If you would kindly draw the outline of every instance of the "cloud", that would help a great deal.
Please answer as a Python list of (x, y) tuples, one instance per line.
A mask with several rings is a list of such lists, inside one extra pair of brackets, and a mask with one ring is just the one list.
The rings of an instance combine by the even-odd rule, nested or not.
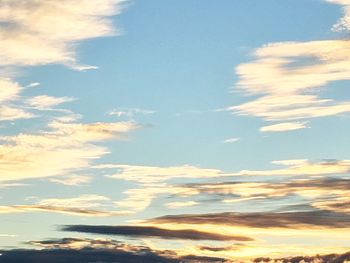
[(265, 126), (261, 127), (260, 130), (262, 132), (275, 132), (290, 131), (307, 128), (306, 123), (304, 122), (287, 122), (285, 123), (281, 123)]
[[(229, 182), (225, 183), (192, 184), (182, 185), (164, 183), (168, 181), (179, 178), (194, 179), (202, 179), (235, 177), (260, 176), (266, 177), (277, 176), (322, 176), (348, 173), (349, 169), (349, 160), (330, 160), (317, 163), (313, 163), (305, 159), (300, 160), (290, 160), (274, 161), (273, 164), (287, 166), (286, 168), (265, 170), (243, 170), (236, 172), (227, 173), (220, 170), (212, 169), (207, 169), (190, 166), (165, 167), (140, 166), (107, 164), (94, 166), (95, 169), (115, 169), (120, 170), (116, 173), (108, 176), (109, 178), (118, 179), (136, 182), (140, 186), (123, 191), (127, 198), (114, 202), (118, 207), (136, 212), (141, 211), (149, 207), (154, 199), (163, 196), (169, 196), (189, 197), (201, 194), (210, 194), (235, 196), (234, 199), (227, 198), (222, 200), (225, 203), (229, 203), (247, 201), (269, 197), (283, 197), (293, 193), (303, 196), (309, 197), (313, 194), (323, 195), (325, 191), (316, 191), (315, 189), (304, 187), (302, 183), (298, 185), (299, 189), (293, 188), (288, 189), (289, 185), (285, 185), (269, 183), (250, 182), (234, 183)], [(165, 204), (168, 208), (177, 208), (196, 205), (199, 203), (191, 200), (180, 202), (169, 202)]]
[(192, 201), (186, 201), (184, 202), (170, 202), (166, 204), (166, 207), (172, 209), (176, 209), (181, 208), (194, 206), (199, 204), (198, 202)]
[(1, 102), (0, 111), (0, 121), (6, 121), (22, 119), (28, 119), (34, 117), (34, 115), (24, 110), (13, 105), (13, 102), (19, 99), (22, 91), (22, 87), (17, 83), (7, 78), (0, 78), (0, 104)]
[(215, 169), (206, 169), (188, 165), (181, 166), (167, 167), (144, 166), (128, 165), (100, 165), (95, 168), (102, 169), (116, 169), (119, 171), (115, 174), (110, 175), (107, 177), (111, 178), (127, 180), (131, 181), (135, 181), (139, 183), (148, 184), (157, 183), (176, 178), (207, 178), (218, 177), (222, 175), (222, 171)]
[(3, 262), (49, 262), (53, 263), (74, 262), (132, 262), (155, 263), (174, 263), (179, 262), (178, 259), (173, 259), (164, 255), (158, 255), (157, 252), (141, 247), (139, 251), (128, 251), (117, 249), (102, 249), (86, 248), (84, 249), (44, 249), (40, 250), (34, 249), (0, 250), (0, 260)]
[[(250, 202), (250, 206), (254, 206), (256, 201), (267, 202), (272, 209), (276, 209), (274, 201), (281, 200), (285, 200), (284, 204), (288, 204), (288, 199), (299, 200), (300, 203), (306, 202), (309, 206), (308, 209), (313, 208), (346, 214), (350, 214), (350, 209), (348, 189), (350, 188), (350, 180), (337, 178), (312, 178), (310, 179), (296, 179), (285, 182), (229, 182), (198, 184), (187, 184), (184, 189), (187, 187), (189, 192), (199, 195), (203, 195), (208, 196), (213, 195), (220, 196), (220, 201), (226, 204), (245, 202)], [(218, 199), (214, 199), (216, 203)]]
[(343, 5), (344, 12), (344, 16), (334, 25), (332, 29), (335, 31), (345, 31), (343, 30), (349, 31), (350, 29), (350, 1), (346, 0), (325, 0), (325, 1), (336, 4)]
[(13, 187), (27, 186), (27, 184), (15, 183), (0, 183), (0, 189), (12, 188)]
[(345, 263), (350, 261), (350, 252), (347, 253), (341, 254), (318, 255), (316, 256), (299, 256), (280, 258), (274, 258), (276, 259), (268, 258), (256, 258), (253, 263), (302, 263), (300, 262), (307, 263)]
[(311, 162), (305, 158), (301, 160), (291, 160), (273, 161), (272, 164), (286, 166), (286, 168), (281, 169), (259, 170), (243, 170), (236, 172), (225, 172), (218, 169), (209, 169), (186, 165), (182, 166), (167, 167), (145, 166), (110, 164), (93, 166), (96, 169), (114, 169), (118, 170), (116, 173), (108, 175), (107, 177), (111, 178), (137, 182), (141, 184), (154, 184), (161, 183), (168, 180), (180, 178), (204, 179), (226, 177), (249, 176), (270, 176), (281, 175), (290, 176), (307, 175), (311, 176), (321, 175), (344, 174), (349, 172), (350, 168), (350, 160), (327, 160), (319, 162)]
[[(299, 256), (281, 258), (276, 256), (276, 258), (267, 257), (251, 258), (235, 258), (231, 260), (227, 257), (218, 257), (199, 255), (205, 253), (208, 247), (202, 246), (203, 250), (193, 251), (193, 255), (178, 253), (175, 249), (169, 250), (158, 250), (148, 246), (134, 245), (114, 240), (106, 239), (68, 238), (38, 241), (32, 241), (28, 243), (43, 248), (41, 249), (25, 249), (1, 250), (1, 261), (6, 262), (39, 262), (44, 261), (56, 263), (69, 262), (124, 262), (165, 263), (178, 262), (191, 263), (202, 262), (200, 263), (219, 262), (231, 263), (235, 262), (248, 263), (268, 262), (275, 263), (279, 262), (284, 263), (298, 262), (329, 263), (347, 262), (349, 259), (349, 253), (312, 256), (307, 256), (303, 255)], [(220, 253), (220, 251), (215, 251), (211, 253)], [(259, 251), (259, 246), (255, 248)], [(237, 245), (232, 245), (233, 248)]]
[(238, 138), (229, 138), (225, 140), (224, 139), (223, 143), (233, 143), (238, 141), (240, 139)]
[(157, 197), (161, 195), (181, 195), (182, 197), (186, 196), (190, 196), (196, 194), (197, 192), (196, 190), (192, 190), (185, 187), (173, 185), (159, 184), (155, 184), (151, 185), (147, 184), (146, 185), (142, 185), (138, 188), (129, 189), (123, 192), (127, 197), (122, 200), (114, 202), (118, 207), (134, 211), (141, 211), (145, 209), (150, 206), (153, 200)]
[(350, 111), (350, 101), (338, 101), (328, 98), (322, 98), (317, 94), (320, 88), (331, 82), (350, 79), (350, 41), (344, 40), (326, 40), (322, 41), (298, 42), (287, 42), (270, 44), (256, 50), (254, 55), (258, 58), (255, 61), (239, 65), (236, 70), (240, 78), (237, 86), (249, 95), (258, 95), (259, 97), (250, 101), (237, 106), (228, 107), (228, 110), (238, 114), (256, 116), (268, 121), (283, 121), (315, 118), (336, 115)]
[(112, 116), (123, 117), (133, 118), (135, 115), (139, 114), (146, 115), (153, 114), (156, 112), (152, 110), (151, 110), (136, 108), (117, 108), (119, 109), (114, 109), (109, 112), (108, 114)]
[(243, 246), (244, 248), (245, 244), (240, 243), (229, 246), (221, 247), (203, 246), (199, 246), (198, 249), (202, 251), (206, 251), (219, 252), (225, 251), (240, 250)]
[(110, 216), (116, 216), (129, 215), (130, 213), (126, 211), (117, 211), (101, 210), (100, 208), (104, 206), (110, 202), (110, 199), (104, 196), (96, 195), (83, 195), (76, 198), (56, 198), (46, 199), (42, 200), (36, 204), (22, 205), (0, 206), (0, 214), (12, 213), (37, 212), (44, 212), (61, 213), (70, 215), (81, 216), (101, 217)]
[(32, 88), (39, 87), (41, 84), (38, 82), (33, 82), (31, 83), (26, 86), (28, 88)]
[(49, 124), (49, 130), (36, 133), (36, 134), (21, 134), (10, 136), (2, 136), (0, 139), (3, 143), (0, 147), (0, 154), (1, 158), (0, 167), (1, 181), (14, 180), (19, 180), (63, 175), (89, 167), (92, 161), (99, 158), (108, 153), (105, 147), (99, 146), (93, 143), (100, 142), (111, 139), (121, 139), (124, 135), (137, 128), (137, 124), (130, 122), (102, 123), (91, 123), (87, 124), (79, 123), (65, 123), (55, 121)]
[(77, 42), (88, 39), (111, 35), (116, 33), (109, 18), (111, 16), (120, 13), (123, 0), (96, 0), (98, 1), (82, 0), (77, 1), (73, 0), (56, 1), (54, 0), (34, 0), (30, 2), (19, 0), (3, 0), (0, 4), (0, 39), (2, 46), (0, 53), (1, 60), (0, 65), (3, 66), (39, 65), (55, 63), (64, 64), (79, 70), (84, 69), (89, 67), (78, 65), (76, 61), (74, 48)]
[(0, 109), (0, 121), (12, 121), (22, 119), (30, 119), (34, 117), (35, 117), (35, 115), (31, 113), (25, 111), (21, 109), (7, 106), (1, 106)]
[(37, 241), (31, 241), (29, 244), (41, 247), (44, 249), (24, 249), (0, 250), (0, 261), (9, 262), (40, 262), (42, 261), (55, 263), (72, 262), (115, 262), (132, 263), (136, 262), (151, 263), (173, 263), (177, 262), (192, 263), (202, 262), (203, 263), (225, 262), (229, 263), (230, 261), (223, 258), (202, 256), (198, 255), (185, 255), (179, 254), (174, 250), (162, 250), (154, 249), (148, 246), (128, 244), (123, 242), (107, 239), (62, 238), (60, 239)]
[(0, 238), (3, 237), (8, 238), (12, 238), (17, 237), (17, 235), (9, 234), (0, 234)]
[(239, 227), (237, 226), (253, 228), (287, 228), (294, 229), (317, 228), (327, 229), (328, 228), (350, 228), (350, 216), (345, 214), (337, 213), (326, 211), (308, 211), (304, 212), (272, 212), (250, 213), (236, 213), (232, 212), (220, 213), (202, 214), (172, 215), (160, 217), (149, 220), (149, 223), (158, 224), (165, 224), (169, 223), (174, 224), (200, 224), (225, 225)]
[(61, 178), (53, 178), (49, 180), (54, 183), (61, 184), (68, 186), (77, 186), (89, 183), (92, 179), (91, 177), (82, 175), (72, 175)]
[(312, 206), (317, 207), (315, 208), (326, 210), (333, 211), (341, 213), (346, 213), (350, 214), (350, 196), (348, 193), (348, 191), (344, 191), (343, 195), (338, 196), (334, 198), (325, 198), (322, 200), (317, 200), (313, 202), (312, 201)]
[(204, 240), (227, 241), (233, 240), (238, 241), (251, 241), (254, 239), (247, 237), (241, 236), (223, 235), (212, 233), (199, 231), (191, 229), (187, 229), (175, 230), (160, 228), (151, 226), (103, 226), (81, 225), (73, 225), (69, 226), (65, 226), (61, 229), (64, 231), (68, 231), (97, 234), (112, 235), (132, 236), (137, 237), (157, 238), (166, 239), (198, 240)]
[(350, 170), (350, 160), (336, 160), (324, 161), (316, 163), (313, 163), (307, 160), (285, 160), (281, 161), (274, 161), (273, 164), (288, 166), (284, 169), (258, 170), (255, 171), (251, 170), (243, 170), (239, 172), (234, 174), (242, 176), (246, 175), (253, 176), (267, 176), (284, 175), (288, 176), (309, 175), (309, 176), (318, 175), (347, 174)]
[(5, 78), (0, 78), (0, 88), (1, 86), (0, 93), (0, 102), (3, 103), (9, 101), (11, 101), (18, 98), (18, 96), (22, 90), (22, 89), (18, 83), (13, 82), (9, 79)]
[(41, 95), (39, 96), (32, 97), (26, 100), (28, 105), (34, 108), (41, 109), (50, 109), (55, 106), (59, 105), (66, 102), (70, 102), (74, 99), (67, 97), (54, 97), (46, 95)]

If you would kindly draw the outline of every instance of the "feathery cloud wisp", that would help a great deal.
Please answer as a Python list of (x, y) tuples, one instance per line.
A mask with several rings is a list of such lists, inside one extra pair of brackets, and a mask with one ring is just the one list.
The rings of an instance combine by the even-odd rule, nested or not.
[(100, 158), (108, 152), (106, 148), (101, 146), (96, 145), (96, 143), (111, 139), (119, 139), (129, 132), (135, 129), (137, 125), (131, 122), (99, 123), (81, 124), (83, 123), (64, 123), (55, 121), (49, 124), (50, 130), (37, 133), (38, 134), (20, 134), (12, 136), (4, 136), (0, 138), (2, 142), (0, 149), (1, 160), (0, 165), (0, 181), (17, 180), (65, 175), (69, 172), (73, 172), (88, 167), (94, 159)]
[(262, 132), (275, 132), (290, 131), (307, 128), (306, 123), (304, 122), (288, 122), (286, 123), (281, 123), (265, 126), (261, 127), (260, 130)]

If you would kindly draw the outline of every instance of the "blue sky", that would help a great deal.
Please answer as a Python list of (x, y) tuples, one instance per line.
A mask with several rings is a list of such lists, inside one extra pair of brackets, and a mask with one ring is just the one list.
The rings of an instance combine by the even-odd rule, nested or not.
[[(247, 0), (243, 1), (145, 0), (84, 0), (63, 2), (32, 0), (25, 3), (16, 0), (0, 2), (0, 41), (4, 44), (0, 54), (0, 133), (0, 216), (1, 220), (0, 245), (10, 255), (11, 249), (21, 247), (51, 249), (43, 240), (53, 239), (64, 248), (76, 249), (75, 239), (63, 246), (60, 238), (79, 238), (80, 242), (92, 246), (101, 238), (113, 245), (111, 237), (135, 248), (146, 245), (153, 253), (169, 249), (175, 251), (179, 257), (191, 255), (250, 261), (257, 257), (282, 257), (346, 252), (350, 226), (349, 187), (349, 130), (350, 94), (348, 90), (350, 71), (350, 45), (348, 41), (350, 2), (346, 0)], [(190, 229), (201, 231), (206, 235), (227, 232), (227, 237), (190, 240), (182, 231), (183, 239), (168, 232), (156, 237), (152, 236), (153, 227), (175, 231)], [(140, 234), (125, 234), (95, 233), (90, 226), (129, 226)], [(271, 226), (262, 227), (248, 217), (253, 214), (263, 222), (272, 221)], [(61, 231), (63, 225), (71, 225), (72, 232)], [(212, 220), (210, 217), (225, 218), (225, 222)], [(235, 224), (242, 217), (250, 222)], [(252, 240), (235, 239), (238, 234)], [(84, 225), (88, 230), (79, 230), (76, 225)], [(326, 221), (330, 214), (336, 222)], [(329, 243), (318, 241), (330, 237)]]

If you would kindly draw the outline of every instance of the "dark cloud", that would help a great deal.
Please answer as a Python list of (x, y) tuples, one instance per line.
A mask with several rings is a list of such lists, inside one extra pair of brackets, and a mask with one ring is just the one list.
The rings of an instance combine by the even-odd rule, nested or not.
[[(191, 255), (179, 256), (175, 251), (163, 250), (154, 250), (146, 246), (137, 246), (114, 240), (101, 239), (65, 238), (61, 239), (38, 241), (31, 241), (30, 244), (42, 247), (44, 249), (24, 249), (0, 250), (0, 263), (19, 263), (23, 262), (30, 263), (48, 262), (53, 263), (65, 263), (69, 262), (80, 263), (100, 263), (104, 262), (109, 263), (199, 263), (228, 263), (247, 262), (243, 261), (230, 260), (219, 257), (210, 257), (198, 255)], [(285, 258), (273, 258), (265, 257), (257, 258), (248, 262), (261, 263), (319, 263), (343, 263), (347, 260), (350, 260), (350, 252), (342, 254), (337, 254), (310, 256), (297, 256)], [(200, 249), (217, 252), (233, 249), (236, 246), (240, 247), (245, 245), (238, 243), (226, 248), (221, 248), (214, 249), (204, 246)]]
[(145, 246), (137, 246), (128, 244), (114, 240), (90, 239), (69, 238), (39, 241), (31, 241), (30, 244), (42, 247), (43, 249), (24, 249), (4, 250), (0, 251), (0, 262), (9, 263), (18, 263), (22, 262), (31, 263), (45, 262), (56, 263), (65, 263), (69, 262), (80, 263), (106, 262), (121, 263), (194, 263), (202, 262), (200, 263), (227, 262), (222, 258), (205, 257), (194, 255), (182, 256), (178, 256), (175, 252), (166, 250), (153, 250)]
[(178, 230), (174, 230), (164, 229), (156, 227), (146, 226), (105, 226), (83, 225), (70, 225), (61, 227), (63, 231), (67, 231), (88, 233), (110, 235), (115, 235), (143, 237), (155, 238), (172, 239), (201, 240), (229, 241), (231, 240), (240, 241), (253, 241), (253, 239), (249, 237), (241, 236), (231, 236), (199, 231), (190, 229)]
[(203, 246), (198, 246), (199, 250), (206, 251), (216, 252), (229, 251), (238, 250), (245, 246), (244, 244), (235, 244), (231, 246), (219, 247)]
[(45, 262), (56, 263), (63, 263), (72, 262), (77, 263), (96, 262), (106, 262), (137, 263), (141, 262), (146, 263), (163, 263), (179, 262), (178, 260), (165, 257), (149, 251), (145, 251), (141, 254), (137, 254), (129, 252), (98, 249), (91, 249), (85, 248), (80, 250), (68, 249), (54, 249), (32, 250), (21, 250), (1, 251), (0, 262), (9, 263), (18, 263), (22, 262), (31, 263)]
[(202, 256), (188, 255), (190, 256), (186, 256), (179, 258), (179, 263), (234, 263), (234, 261), (232, 261), (217, 257), (210, 257)]
[[(249, 189), (258, 188), (256, 189), (263, 188), (263, 189), (276, 190), (269, 193), (252, 194), (252, 196), (267, 196), (276, 194), (281, 195), (286, 195), (294, 193), (301, 189), (310, 190), (315, 189), (322, 190), (326, 190), (328, 189), (333, 191), (338, 190), (343, 190), (345, 191), (350, 190), (350, 180), (346, 179), (334, 178), (323, 178), (319, 179), (299, 180), (295, 180), (288, 182), (263, 182), (259, 183), (255, 186), (249, 186)], [(195, 189), (199, 192), (203, 194), (226, 195), (240, 197), (240, 195), (235, 192), (236, 187), (244, 188), (251, 183), (249, 182), (224, 182), (205, 184), (187, 184), (183, 186), (189, 190)]]
[(273, 228), (277, 227), (282, 228), (320, 227), (331, 228), (345, 228), (350, 227), (350, 216), (345, 214), (338, 213), (327, 211), (306, 211), (304, 212), (273, 212), (251, 213), (234, 213), (230, 212), (222, 213), (199, 214), (170, 215), (148, 220), (152, 223), (162, 223), (185, 224), (211, 224), (222, 225), (239, 226), (261, 228)]
[(346, 252), (348, 253), (340, 254), (335, 254), (311, 256), (312, 257), (306, 256), (301, 256), (285, 258), (274, 259), (268, 258), (258, 258), (254, 260), (254, 263), (262, 263), (266, 262), (271, 263), (313, 263), (317, 262), (318, 263), (343, 263), (350, 259), (350, 252)]
[[(111, 246), (116, 249), (121, 249), (125, 248), (125, 243), (123, 243), (119, 241), (107, 239), (93, 239), (71, 238), (63, 238), (61, 239), (44, 240), (40, 241), (29, 241), (28, 244), (43, 247), (52, 249), (57, 248), (65, 248), (70, 247), (75, 244), (84, 244), (88, 246), (89, 247), (111, 247)], [(136, 247), (138, 251), (143, 247), (138, 246)], [(127, 248), (130, 250), (131, 246)]]
[(226, 251), (239, 250), (246, 246), (247, 245), (243, 244), (237, 243), (239, 244), (230, 245), (232, 246), (218, 247), (203, 246), (199, 246), (198, 249), (201, 250), (206, 251), (217, 252)]

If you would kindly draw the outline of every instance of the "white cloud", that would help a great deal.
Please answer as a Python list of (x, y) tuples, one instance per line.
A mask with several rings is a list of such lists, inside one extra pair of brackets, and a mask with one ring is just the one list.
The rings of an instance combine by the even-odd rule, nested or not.
[(281, 123), (265, 126), (261, 127), (260, 130), (262, 132), (275, 132), (290, 131), (307, 128), (306, 123), (307, 122), (288, 122), (286, 123)]
[(256, 116), (269, 121), (281, 121), (312, 118), (322, 117), (336, 115), (343, 113), (350, 112), (350, 101), (338, 101), (328, 98), (322, 98), (317, 94), (320, 88), (333, 81), (346, 80), (350, 80), (350, 41), (344, 40), (327, 40), (323, 41), (297, 42), (289, 42), (270, 44), (256, 50), (255, 54), (257, 59), (251, 63), (242, 64), (237, 67), (237, 72), (240, 77), (238, 85), (245, 93), (261, 96), (251, 101), (237, 106), (230, 107), (227, 109), (239, 114)]
[[(249, 95), (258, 95), (258, 97), (243, 104), (226, 108), (236, 114), (255, 116), (268, 121), (285, 121), (324, 117), (337, 115), (350, 112), (350, 101), (344, 101), (327, 98), (323, 98), (320, 94), (320, 89), (332, 82), (350, 79), (350, 40), (322, 40), (320, 41), (296, 42), (285, 42), (269, 44), (257, 49), (254, 54), (256, 59), (251, 62), (239, 65), (236, 70), (239, 77), (237, 86)], [(342, 5), (344, 9), (344, 17), (334, 26), (335, 30), (350, 29), (350, 2), (346, 0), (324, 0), (331, 3)], [(281, 131), (305, 128), (302, 124), (288, 123), (262, 127), (260, 131)]]
[(18, 83), (13, 82), (9, 79), (5, 78), (0, 78), (0, 103), (3, 103), (8, 101), (12, 101), (18, 98), (18, 96), (20, 93), (22, 89)]
[(333, 30), (336, 31), (350, 30), (350, 1), (348, 0), (325, 0), (325, 1), (336, 4), (343, 5), (344, 12), (344, 16), (333, 26)]
[(82, 175), (71, 175), (69, 176), (54, 178), (50, 179), (50, 181), (54, 183), (61, 184), (69, 186), (76, 186), (83, 185), (89, 183), (92, 179), (91, 177)]
[(124, 192), (127, 196), (126, 198), (115, 202), (117, 207), (129, 210), (136, 212), (142, 211), (149, 207), (154, 199), (162, 195), (170, 195), (189, 196), (197, 194), (197, 190), (192, 190), (185, 187), (173, 185), (161, 184), (143, 184), (139, 188), (129, 189)]
[(223, 143), (233, 143), (238, 141), (240, 139), (238, 138), (229, 138), (225, 140), (224, 139)]
[(35, 115), (22, 109), (14, 107), (8, 106), (1, 106), (0, 109), (0, 121), (6, 121), (22, 119), (29, 119), (35, 117)]
[(119, 211), (101, 210), (102, 207), (112, 204), (111, 203), (110, 199), (104, 196), (98, 195), (84, 195), (74, 198), (54, 198), (46, 199), (42, 200), (35, 204), (23, 205), (0, 206), (0, 214), (16, 213), (33, 212), (42, 212), (61, 213), (70, 215), (83, 216), (99, 217), (114, 216), (123, 216), (131, 214), (127, 211)]
[(112, 168), (120, 170), (117, 173), (107, 176), (111, 178), (127, 180), (145, 184), (153, 183), (157, 183), (176, 178), (209, 178), (223, 176), (223, 172), (217, 169), (208, 169), (187, 165), (182, 166), (166, 167), (145, 166), (125, 165), (103, 165), (99, 166), (95, 166), (95, 168), (102, 169), (108, 168), (110, 169)]
[(0, 3), (0, 40), (2, 44), (0, 52), (0, 65), (6, 66), (17, 65), (38, 65), (54, 63), (62, 63), (78, 69), (86, 69), (86, 66), (81, 66), (76, 63), (74, 47), (77, 42), (92, 38), (111, 35), (116, 33), (109, 18), (111, 16), (117, 14), (121, 11), (121, 4), (124, 0), (64, 0), (60, 1), (50, 0), (33, 0), (29, 2), (20, 0), (2, 0)]
[(109, 112), (108, 114), (114, 116), (121, 117), (125, 117), (132, 118), (136, 115), (138, 114), (147, 115), (155, 113), (155, 111), (151, 110), (136, 108), (117, 108), (119, 109), (114, 109)]
[(33, 97), (27, 99), (26, 103), (30, 106), (39, 109), (49, 109), (60, 104), (73, 101), (73, 98), (65, 97), (54, 97), (46, 95), (41, 95)]
[(8, 238), (12, 238), (17, 237), (17, 235), (9, 234), (0, 234), (0, 239), (1, 237)]
[(25, 87), (29, 88), (32, 88), (40, 86), (40, 83), (38, 82), (33, 82), (31, 83)]
[(242, 170), (234, 175), (243, 176), (247, 175), (252, 176), (272, 176), (285, 175), (290, 176), (307, 175), (312, 176), (338, 174), (347, 174), (350, 170), (350, 160), (330, 161), (326, 161), (317, 163), (313, 163), (307, 160), (285, 160), (281, 161), (276, 161), (272, 162), (273, 164), (282, 165), (287, 167), (283, 169), (259, 170)]
[(0, 172), (1, 176), (0, 181), (17, 180), (63, 175), (89, 167), (93, 160), (100, 158), (108, 152), (105, 147), (96, 145), (96, 143), (111, 139), (120, 139), (131, 131), (137, 128), (136, 124), (131, 122), (101, 123), (92, 123), (91, 124), (51, 122), (49, 131), (43, 131), (36, 134), (20, 134), (12, 136), (4, 136), (0, 138), (3, 143), (0, 146), (0, 154), (2, 157), (0, 164)]
[(107, 197), (98, 195), (83, 195), (76, 198), (58, 199), (60, 198), (45, 199), (39, 202), (38, 205), (41, 206), (65, 207), (69, 207), (71, 208), (75, 207), (84, 208), (89, 208), (99, 206), (101, 205), (101, 202), (110, 200)]

